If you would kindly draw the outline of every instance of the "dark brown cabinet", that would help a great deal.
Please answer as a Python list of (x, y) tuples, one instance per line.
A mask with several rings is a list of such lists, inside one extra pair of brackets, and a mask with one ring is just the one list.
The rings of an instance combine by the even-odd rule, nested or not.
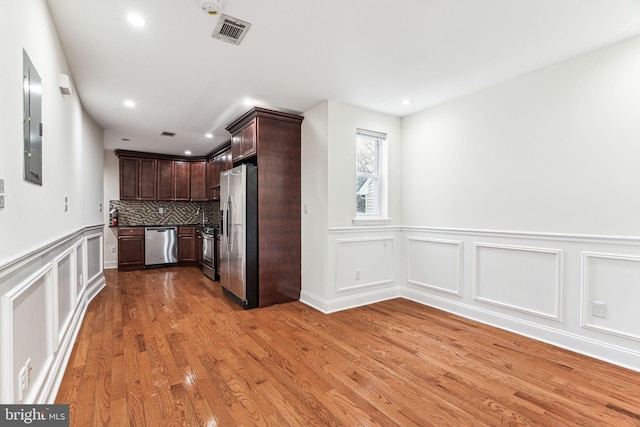
[(196, 227), (190, 226), (178, 226), (178, 263), (182, 265), (193, 265), (197, 264), (197, 259), (196, 242), (197, 240), (195, 231)]
[(231, 144), (233, 163), (252, 156), (256, 154), (257, 150), (257, 119), (252, 119), (240, 129), (233, 134)]
[(157, 161), (154, 159), (120, 157), (120, 200), (156, 200), (157, 196), (156, 189), (156, 175)]
[(127, 270), (144, 269), (144, 227), (122, 227), (118, 229), (118, 268), (121, 270)]
[(181, 201), (189, 201), (191, 197), (191, 185), (190, 163), (185, 161), (174, 161), (174, 169), (175, 177), (174, 186), (175, 186), (174, 193), (174, 200)]
[(232, 148), (230, 147), (224, 151), (217, 154), (212, 158), (208, 164), (209, 198), (211, 200), (219, 200), (220, 196), (220, 192), (219, 188), (220, 184), (220, 173), (233, 167), (232, 156)]
[(204, 161), (190, 162), (190, 201), (207, 201), (207, 190), (206, 169), (207, 163)]
[(301, 125), (303, 117), (255, 107), (226, 128), (232, 135), (233, 164), (249, 162), (257, 164), (258, 180), (258, 278), (258, 300), (260, 308), (299, 299), (301, 290)]
[(130, 151), (116, 150), (116, 154), (120, 159), (120, 200), (127, 200), (190, 201), (204, 201), (213, 199), (208, 197), (208, 167), (206, 159), (177, 159), (158, 154), (142, 153)]
[(158, 160), (157, 187), (158, 187), (157, 194), (157, 199), (162, 201), (169, 200), (174, 200), (174, 161), (170, 160)]

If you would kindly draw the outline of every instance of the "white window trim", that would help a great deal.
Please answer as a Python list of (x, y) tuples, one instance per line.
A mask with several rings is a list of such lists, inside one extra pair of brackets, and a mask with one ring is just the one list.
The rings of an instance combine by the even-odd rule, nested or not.
[(356, 217), (352, 219), (352, 223), (357, 226), (361, 225), (366, 226), (391, 225), (391, 220), (388, 216), (388, 150), (388, 143), (387, 134), (380, 132), (372, 131), (360, 128), (356, 128), (356, 148), (358, 135), (364, 135), (379, 139), (381, 141), (379, 149), (379, 171), (378, 178), (379, 192), (378, 196), (379, 200), (378, 210), (378, 214), (358, 214), (356, 209)]

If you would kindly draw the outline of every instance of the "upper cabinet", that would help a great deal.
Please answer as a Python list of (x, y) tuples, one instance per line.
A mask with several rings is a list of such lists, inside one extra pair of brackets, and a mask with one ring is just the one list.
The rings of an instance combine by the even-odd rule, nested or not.
[(157, 160), (153, 159), (125, 157), (120, 157), (120, 200), (157, 200)]
[(232, 154), (232, 158), (234, 162), (250, 157), (255, 155), (257, 150), (257, 134), (256, 130), (257, 126), (257, 119), (253, 118), (240, 129), (233, 133), (231, 144)]
[(175, 175), (174, 160), (158, 160), (158, 200), (175, 200)]
[(207, 198), (206, 161), (202, 159), (192, 160), (181, 160), (165, 158), (153, 158), (151, 154), (130, 152), (116, 152), (120, 159), (120, 200), (127, 200), (192, 201), (201, 201), (212, 200)]
[(190, 187), (191, 201), (207, 201), (207, 181), (206, 170), (207, 162), (203, 160), (202, 161), (192, 162), (190, 164)]
[(174, 186), (175, 184), (174, 200), (181, 201), (187, 201), (191, 200), (191, 187), (190, 162), (182, 161), (174, 161), (175, 177)]
[(219, 152), (209, 160), (207, 175), (208, 173), (209, 200), (219, 200), (220, 196), (219, 186), (220, 186), (220, 173), (233, 167), (232, 156), (232, 148), (228, 147), (225, 151)]

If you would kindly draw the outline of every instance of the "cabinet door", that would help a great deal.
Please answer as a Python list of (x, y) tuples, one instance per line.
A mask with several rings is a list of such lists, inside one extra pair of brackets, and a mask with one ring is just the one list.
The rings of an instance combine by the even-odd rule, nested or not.
[(138, 196), (139, 174), (138, 159), (121, 157), (120, 160), (120, 200), (137, 200)]
[(207, 201), (207, 192), (206, 167), (207, 163), (204, 161), (198, 161), (196, 162), (191, 162), (190, 166), (191, 184), (190, 182), (191, 190), (191, 201)]
[(157, 175), (156, 171), (157, 163), (156, 159), (139, 159), (139, 200), (157, 200)]
[(157, 160), (157, 196), (158, 200), (174, 200), (175, 194), (175, 188), (174, 161), (168, 160)]
[(190, 191), (191, 176), (190, 175), (190, 162), (180, 161), (174, 161), (174, 169), (175, 181), (174, 190), (174, 200), (183, 201), (189, 201), (191, 196)]
[(242, 144), (242, 130), (238, 130), (235, 134), (232, 135), (231, 144), (232, 155), (233, 161), (239, 160), (243, 157)]
[(144, 236), (120, 236), (118, 239), (118, 267), (144, 267)]
[(207, 200), (214, 200), (214, 188), (215, 165), (215, 157), (208, 160), (206, 165), (207, 183)]
[(178, 227), (178, 262), (196, 262), (196, 244), (195, 227)]
[(242, 153), (243, 157), (248, 157), (256, 154), (257, 145), (256, 128), (256, 119), (253, 119), (246, 127), (242, 129)]

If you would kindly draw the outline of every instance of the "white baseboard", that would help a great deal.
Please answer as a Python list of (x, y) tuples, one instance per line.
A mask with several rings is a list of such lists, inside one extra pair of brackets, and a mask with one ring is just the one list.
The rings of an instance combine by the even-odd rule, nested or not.
[(528, 321), (470, 305), (460, 301), (456, 301), (406, 288), (401, 288), (401, 297), (466, 318), (486, 324), (559, 347), (577, 353), (601, 360), (636, 371), (640, 371), (640, 351), (635, 351), (607, 343)]
[(302, 291), (300, 299), (301, 302), (314, 308), (326, 314), (371, 304), (391, 299), (400, 297), (400, 290), (397, 286), (383, 290), (363, 293), (356, 295), (346, 297), (336, 298), (329, 300), (323, 299), (315, 295), (308, 292)]

